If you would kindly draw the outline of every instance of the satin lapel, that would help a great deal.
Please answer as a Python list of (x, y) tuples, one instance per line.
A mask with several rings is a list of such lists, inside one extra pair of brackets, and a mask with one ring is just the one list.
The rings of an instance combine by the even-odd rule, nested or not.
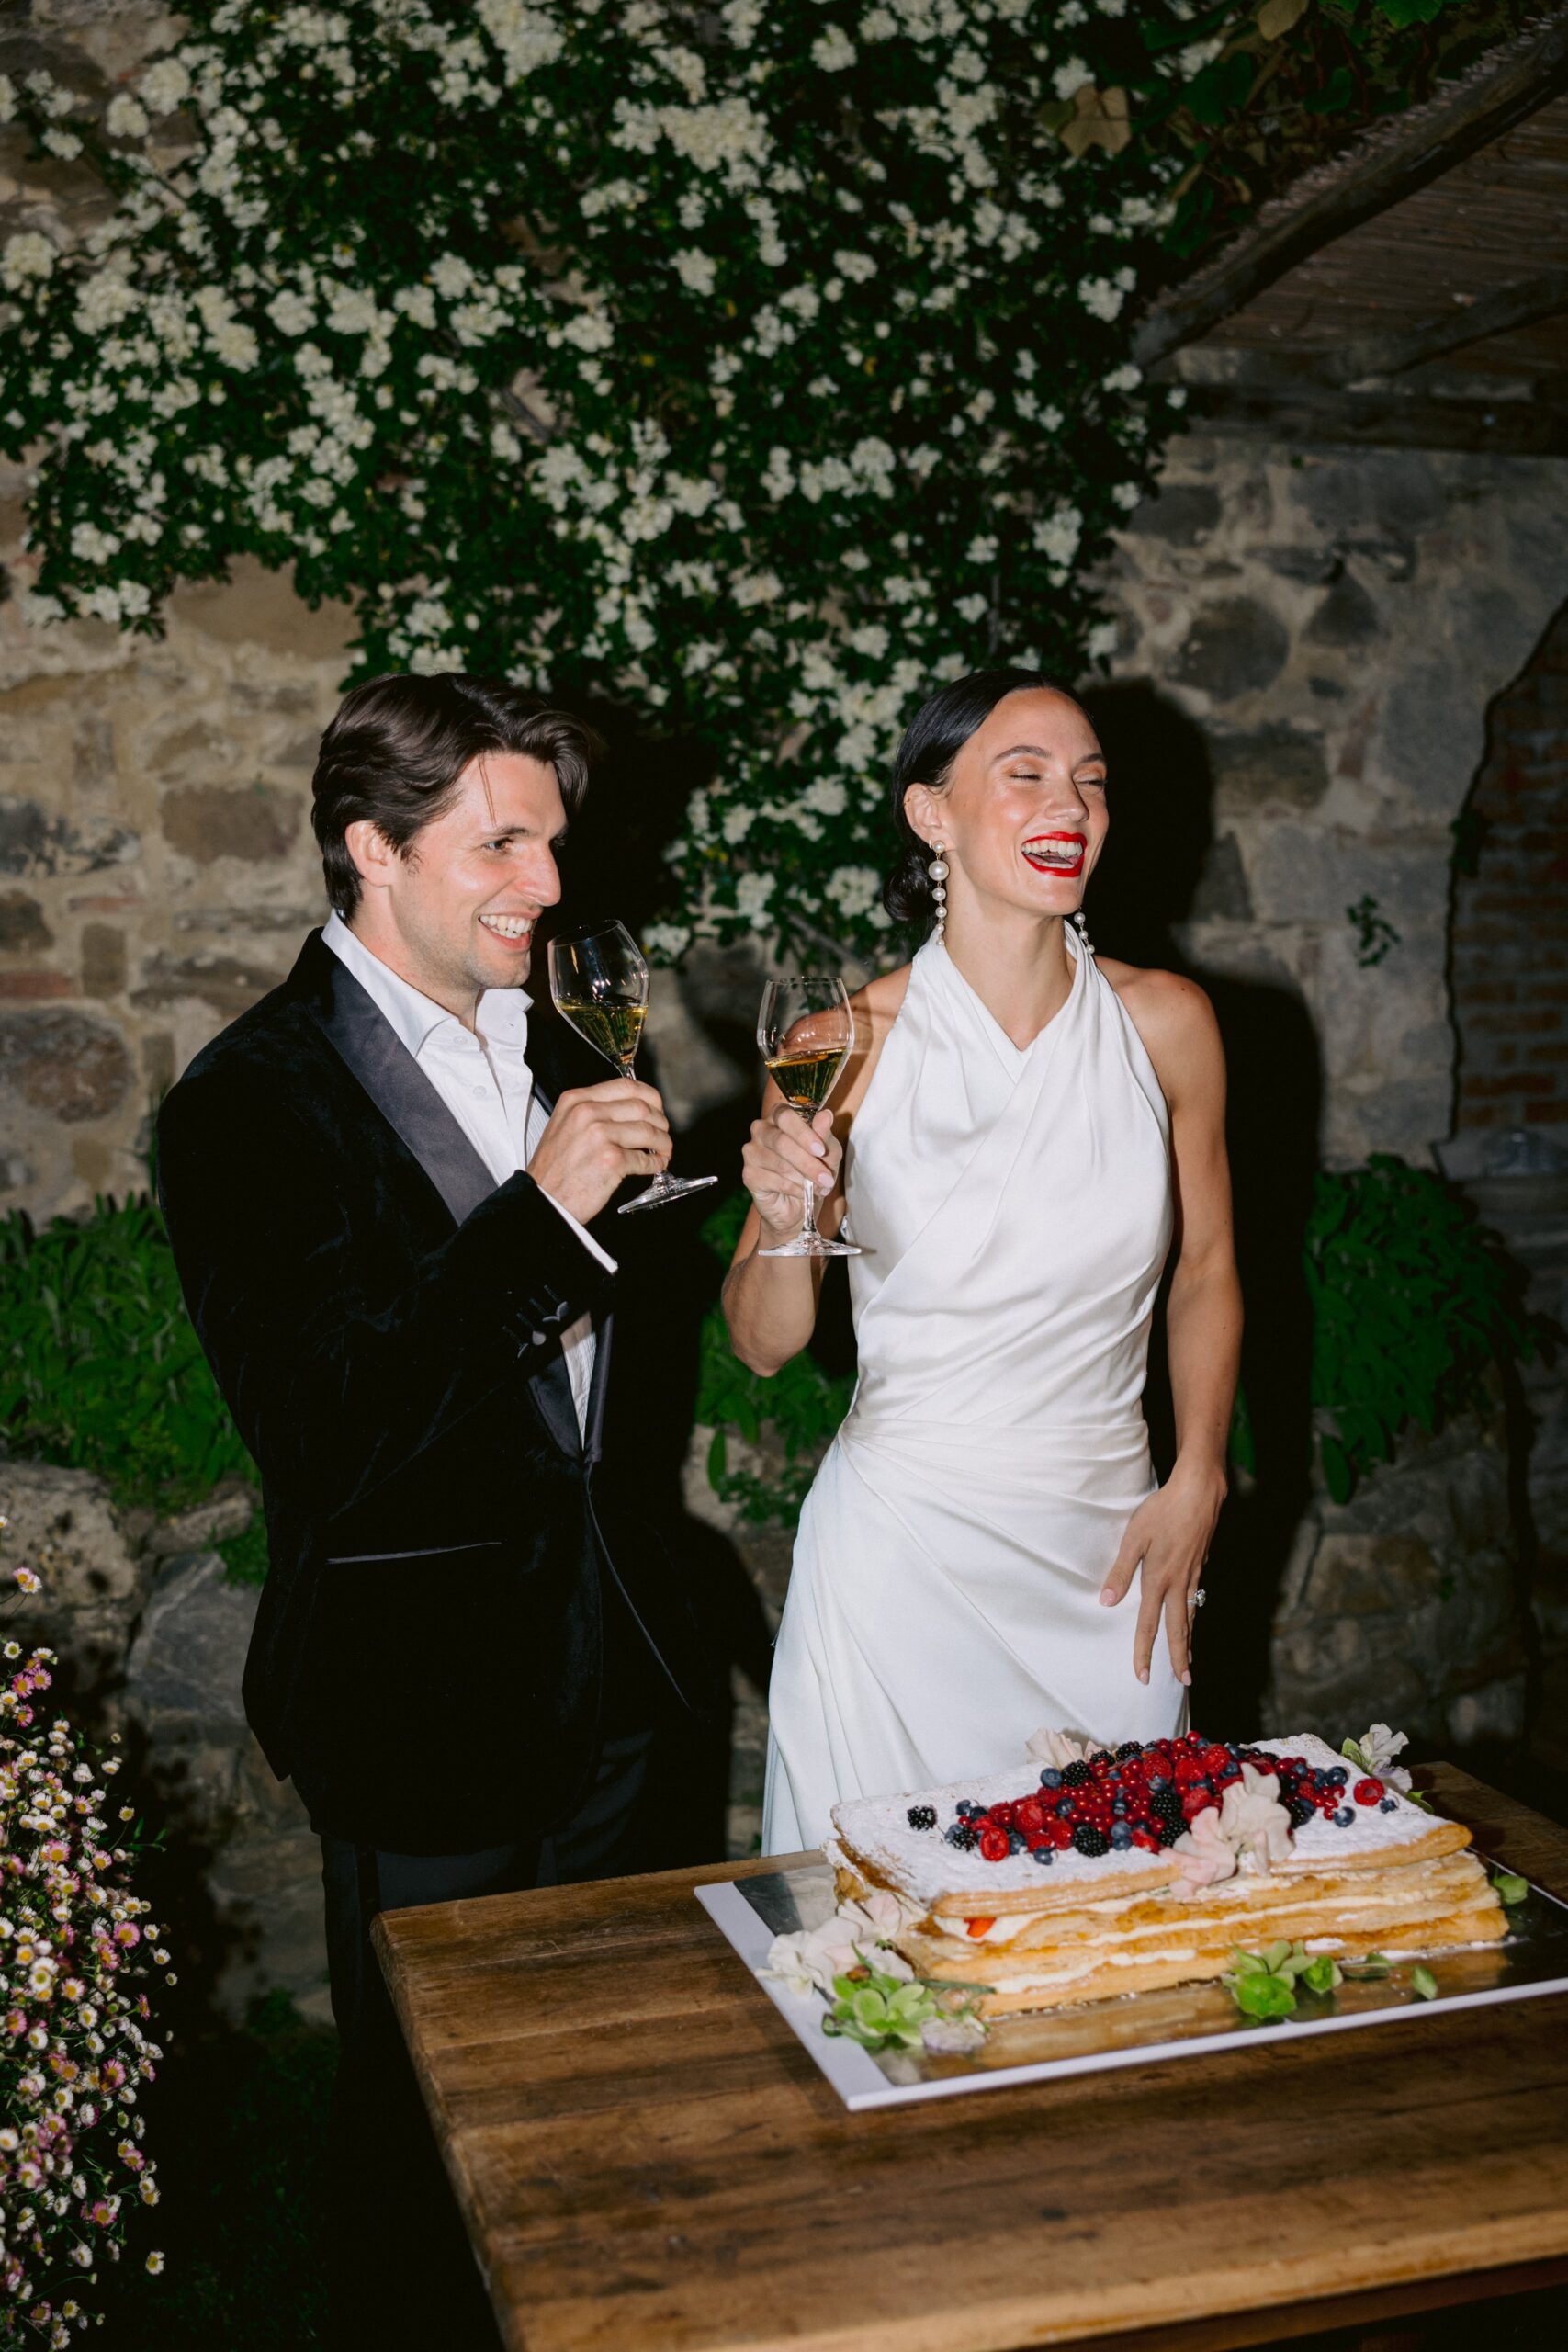
[(457, 1225), (496, 1189), (495, 1179), (440, 1096), (374, 1002), (345, 966), (329, 949), (328, 1002), (310, 1008), (329, 1040), (427, 1175)]
[[(528, 1058), (535, 1074), (535, 1095), (547, 1118), (553, 1111), (556, 1096), (570, 1084), (591, 1084), (603, 1076), (593, 1054), (562, 1028), (558, 1019), (530, 1014)], [(590, 1464), (600, 1460), (614, 1318), (607, 1307), (594, 1315), (595, 1357), (585, 1411), (586, 1433), (583, 1451)]]
[[(313, 1003), (310, 1010), (332, 1045), (428, 1177), (456, 1222), (460, 1225), (497, 1188), (495, 1179), (436, 1091), (359, 982), (329, 949), (325, 1003)], [(560, 1449), (570, 1458), (582, 1455), (582, 1440), (564, 1356), (558, 1352), (529, 1379), (536, 1403)]]

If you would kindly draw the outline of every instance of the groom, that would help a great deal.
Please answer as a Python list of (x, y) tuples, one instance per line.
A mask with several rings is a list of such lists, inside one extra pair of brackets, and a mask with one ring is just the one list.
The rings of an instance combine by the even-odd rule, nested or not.
[(543, 1034), (525, 995), (536, 922), (559, 899), (557, 852), (598, 746), (587, 728), (509, 684), (446, 675), (382, 677), (350, 693), (322, 739), (312, 811), (333, 910), (286, 980), (200, 1053), (161, 1109), (158, 1181), (176, 1264), (201, 1344), (262, 1476), (271, 1562), (244, 1676), (246, 1713), (276, 1772), (293, 1778), (322, 1842), (330, 1984), (340, 2036), (335, 2265), (344, 2338), (456, 2343), (454, 2301), (474, 2291), (368, 1932), (377, 1910), (614, 1874), (638, 1867), (637, 1811), (658, 1706), (693, 1679), (684, 1607), (644, 1529), (625, 1540), (602, 1447), (616, 1263), (589, 1227), (622, 1182), (666, 1165), (670, 1129), (652, 1087), (566, 1066), (572, 1041)]

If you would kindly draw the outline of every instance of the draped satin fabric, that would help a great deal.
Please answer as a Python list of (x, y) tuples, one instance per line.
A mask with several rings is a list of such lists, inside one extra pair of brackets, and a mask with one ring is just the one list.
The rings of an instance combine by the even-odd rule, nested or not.
[(1068, 1000), (1026, 1049), (1014, 1046), (936, 941), (922, 948), (850, 1136), (845, 1174), (849, 1230), (866, 1254), (848, 1261), (861, 1366), (855, 1398), (804, 1507), (772, 1678), (763, 1849), (779, 1853), (821, 1843), (835, 1802), (939, 1784), (1020, 1761), (1029, 1734), (1049, 1724), (1111, 1742), (1168, 1735), (1184, 1722), (1185, 1695), (1159, 1635), (1147, 1686), (1132, 1667), (1137, 1584), (1115, 1611), (1097, 1600), (1130, 1516), (1155, 1487), (1141, 1404), (1153, 1307), (1173, 1227), (1167, 1106), (1149, 1057), (1114, 991), (1068, 929), (1074, 967)]

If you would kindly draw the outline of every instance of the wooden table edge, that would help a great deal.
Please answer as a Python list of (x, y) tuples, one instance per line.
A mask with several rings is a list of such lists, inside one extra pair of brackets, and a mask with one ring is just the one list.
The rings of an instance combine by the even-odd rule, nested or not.
[[(1150, 2323), (1127, 2311), (1045, 2327), (1021, 2309), (1014, 2322), (1006, 2304), (987, 2307), (985, 2331), (961, 2346), (948, 2327), (941, 2338), (901, 2327), (897, 2352), (1023, 2352), (1026, 2346), (1112, 2344), (1118, 2352), (1220, 2352), (1321, 2330), (1337, 2324), (1320, 2315), (1345, 2307), (1346, 2322), (1389, 2317), (1568, 2282), (1568, 2209), (1519, 2218), (1501, 2230), (1495, 2221), (1477, 2225), (1473, 2247), (1469, 2232), (1449, 2230), (1431, 2256), (1347, 2292), (1288, 2285), (1289, 2301), (1257, 2304), (1239, 2292), (1232, 2301), (1222, 2294), (1203, 2312)], [(413, 2032), (395, 1937), (379, 1915), (372, 1924), (372, 1939), (502, 2340), (514, 2352), (534, 2352), (524, 2331), (524, 2317), (495, 2293), (486, 2263), (478, 2203), (439, 2090)], [(1436, 1797), (1439, 1809), (1472, 1825), (1477, 1813), (1501, 1815), (1501, 1832), (1486, 1838), (1488, 1857), (1511, 1865), (1513, 1840), (1543, 1830), (1550, 1843), (1568, 1844), (1562, 1826), (1454, 1766), (1436, 1763), (1418, 1771), (1416, 1785)], [(747, 2340), (746, 2352), (890, 2352), (886, 2324), (880, 2320)], [(818, 1850), (758, 1857), (643, 1875), (629, 1883), (646, 1890), (671, 1883), (687, 1890), (820, 1862)], [(1531, 1867), (1529, 1874), (1568, 1900), (1568, 1860), (1555, 1856), (1556, 1868)], [(445, 1904), (397, 1915), (412, 1918), (457, 1906)]]

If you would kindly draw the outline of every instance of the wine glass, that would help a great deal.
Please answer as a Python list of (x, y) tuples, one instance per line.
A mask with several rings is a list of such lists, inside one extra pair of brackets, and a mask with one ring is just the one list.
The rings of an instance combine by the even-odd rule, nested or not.
[[(808, 1122), (829, 1097), (853, 1043), (853, 1019), (843, 982), (835, 977), (807, 976), (772, 980), (765, 988), (759, 1013), (758, 1041), (767, 1069), (784, 1099)], [(798, 1235), (788, 1243), (757, 1252), (758, 1256), (826, 1258), (863, 1254), (855, 1245), (820, 1236), (816, 1224), (818, 1193), (815, 1183), (808, 1178), (805, 1183), (803, 1225)]]
[[(631, 1078), (647, 1012), (649, 986), (649, 967), (628, 931), (617, 921), (595, 921), (570, 931), (551, 942), (548, 956), (552, 1000), (563, 1018), (624, 1076)], [(656, 1206), (716, 1182), (716, 1177), (674, 1178), (666, 1171), (657, 1174), (643, 1191), (621, 1205), (620, 1215)]]

